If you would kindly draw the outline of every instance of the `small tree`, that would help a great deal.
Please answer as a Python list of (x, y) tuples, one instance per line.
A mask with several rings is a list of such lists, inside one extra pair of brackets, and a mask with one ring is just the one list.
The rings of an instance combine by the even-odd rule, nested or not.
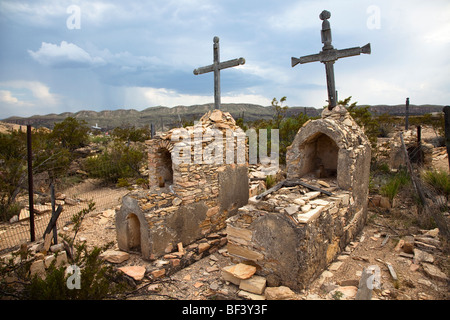
[(17, 214), (20, 209), (13, 206), (13, 204), (21, 189), (25, 184), (27, 175), (26, 158), (26, 138), (25, 133), (14, 131), (9, 134), (4, 133), (0, 133), (0, 221), (8, 221), (13, 216)]
[(61, 142), (62, 146), (72, 151), (76, 149), (84, 146), (88, 144), (89, 138), (88, 134), (89, 130), (86, 121), (83, 120), (79, 121), (73, 117), (67, 117), (65, 120), (59, 123), (56, 123), (50, 137), (55, 140)]
[(148, 125), (145, 126), (141, 128), (136, 128), (134, 125), (132, 126), (117, 127), (112, 131), (111, 135), (115, 138), (126, 142), (144, 142), (144, 141), (149, 139), (151, 135), (150, 129)]
[(272, 103), (272, 108), (274, 111), (274, 128), (280, 128), (280, 125), (286, 115), (288, 107), (286, 106), (283, 107), (282, 105), (286, 100), (286, 96), (284, 96), (280, 99), (279, 103), (276, 98), (273, 98)]

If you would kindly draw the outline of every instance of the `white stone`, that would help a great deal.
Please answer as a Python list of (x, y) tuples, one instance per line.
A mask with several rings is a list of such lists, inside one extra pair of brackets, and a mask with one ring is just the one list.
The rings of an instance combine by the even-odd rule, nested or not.
[(284, 209), (287, 214), (292, 215), (297, 212), (298, 212), (299, 206), (295, 205), (291, 205), (285, 208)]
[(282, 286), (278, 287), (267, 287), (265, 290), (265, 296), (267, 300), (291, 300), (295, 299), (295, 293), (289, 288), (285, 286)]
[(48, 268), (52, 262), (56, 259), (54, 255), (48, 255), (50, 256), (46, 256), (44, 259), (44, 264), (45, 268)]
[(312, 206), (310, 204), (306, 204), (308, 205), (305, 205), (301, 207), (301, 211), (304, 213), (307, 213), (310, 209), (311, 211)]
[(314, 209), (311, 210), (306, 213), (297, 215), (297, 220), (301, 223), (307, 223), (313, 220), (318, 217), (323, 210), (324, 208), (324, 206), (319, 206)]
[(298, 205), (300, 206), (304, 206), (306, 204), (305, 200), (304, 200), (300, 198), (296, 198), (298, 199), (294, 199), (293, 202)]
[(107, 250), (101, 254), (100, 257), (101, 258), (111, 263), (121, 263), (129, 259), (130, 255), (126, 252), (113, 250)]
[(303, 195), (302, 199), (307, 200), (311, 200), (319, 196), (320, 194), (320, 192), (318, 191), (311, 191), (313, 192), (309, 192), (304, 195)]
[(329, 205), (329, 202), (321, 199), (315, 199), (317, 200), (313, 200), (309, 203), (312, 205), (321, 206), (325, 206)]
[(261, 295), (259, 295), (244, 291), (245, 290), (240, 290), (237, 295), (242, 298), (250, 300), (265, 300), (265, 296)]
[(247, 291), (256, 294), (261, 295), (266, 287), (266, 280), (265, 278), (261, 276), (253, 275), (251, 278), (247, 279), (241, 281), (240, 284), (239, 289)]

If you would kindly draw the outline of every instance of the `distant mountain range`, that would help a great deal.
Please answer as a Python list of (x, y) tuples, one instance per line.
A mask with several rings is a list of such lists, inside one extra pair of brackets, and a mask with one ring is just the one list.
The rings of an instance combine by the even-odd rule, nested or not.
[[(21, 125), (25, 125), (29, 124), (35, 127), (46, 127), (52, 129), (55, 123), (61, 122), (67, 117), (71, 116), (80, 120), (84, 120), (91, 126), (97, 125), (102, 128), (108, 130), (119, 126), (130, 125), (134, 125), (140, 127), (153, 123), (158, 130), (180, 126), (180, 123), (187, 121), (194, 121), (198, 119), (208, 111), (214, 108), (214, 104), (203, 104), (205, 105), (178, 106), (171, 108), (160, 106), (147, 108), (141, 111), (133, 109), (121, 109), (115, 110), (93, 111), (66, 112), (59, 114), (36, 115), (29, 117), (10, 117), (1, 121)], [(269, 119), (273, 117), (273, 111), (272, 107), (265, 107), (260, 105), (248, 104), (222, 104), (222, 110), (229, 113), (236, 119), (241, 117), (246, 121), (252, 121), (260, 119)], [(368, 106), (372, 113), (377, 115), (385, 113), (396, 116), (405, 114), (405, 105), (396, 105), (392, 106), (384, 105)], [(436, 112), (441, 112), (444, 106), (432, 105), (410, 105), (410, 115), (417, 115)], [(301, 113), (305, 113), (311, 117), (320, 115), (322, 110), (310, 107), (288, 107), (287, 116), (293, 116)]]

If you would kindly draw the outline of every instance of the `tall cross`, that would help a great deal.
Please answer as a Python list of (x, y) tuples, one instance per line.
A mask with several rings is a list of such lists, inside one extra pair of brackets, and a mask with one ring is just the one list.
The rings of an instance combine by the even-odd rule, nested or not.
[(215, 109), (220, 109), (221, 100), (220, 95), (220, 70), (223, 69), (237, 66), (245, 64), (245, 59), (241, 57), (241, 58), (231, 60), (223, 62), (220, 62), (219, 39), (216, 35), (213, 40), (214, 45), (213, 46), (214, 61), (212, 65), (197, 68), (192, 72), (197, 75), (210, 72), (214, 72), (214, 95)]
[(329, 11), (323, 10), (319, 17), (323, 20), (321, 34), (321, 40), (324, 45), (320, 53), (301, 57), (299, 58), (292, 57), (291, 63), (293, 67), (300, 63), (302, 64), (319, 61), (325, 64), (327, 83), (329, 110), (331, 110), (337, 105), (337, 95), (335, 86), (334, 69), (334, 62), (341, 58), (359, 55), (362, 53), (367, 54), (371, 54), (371, 48), (369, 43), (362, 47), (355, 47), (347, 49), (337, 50), (331, 44), (332, 40), (330, 24), (328, 20), (332, 15)]

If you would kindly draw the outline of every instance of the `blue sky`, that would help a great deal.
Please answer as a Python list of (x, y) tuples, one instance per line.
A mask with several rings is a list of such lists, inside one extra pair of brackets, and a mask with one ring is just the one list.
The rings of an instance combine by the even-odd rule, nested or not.
[(282, 0), (278, 1), (258, 0), (178, 0), (122, 1), (0, 0), (0, 118), (85, 110), (111, 110), (121, 108), (143, 109), (158, 105), (169, 106), (213, 103), (213, 77), (211, 73), (195, 76), (192, 69), (212, 63), (213, 36), (220, 36), (221, 61), (244, 57), (247, 64), (221, 72), (222, 103), (250, 103), (269, 105), (272, 99), (287, 96), (287, 106), (307, 106), (319, 108), (325, 105), (327, 97), (324, 65), (318, 62), (291, 67), (291, 58), (317, 53), (321, 50), (319, 13), (326, 8), (330, 13), (334, 48), (340, 49), (371, 44), (373, 54), (341, 59), (335, 63), (336, 86), (341, 99), (350, 96), (360, 104), (403, 104), (408, 96), (413, 104), (450, 104), (450, 18), (450, 2), (446, 0), (421, 1), (353, 0)]

